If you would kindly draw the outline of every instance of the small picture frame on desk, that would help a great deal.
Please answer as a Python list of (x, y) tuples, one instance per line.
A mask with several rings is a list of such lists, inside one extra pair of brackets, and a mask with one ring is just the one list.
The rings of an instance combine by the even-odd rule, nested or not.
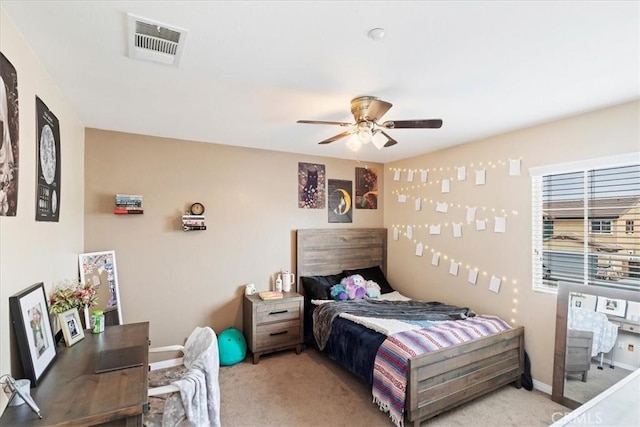
[(33, 285), (8, 298), (11, 317), (17, 340), (25, 377), (31, 380), (33, 387), (37, 386), (41, 377), (53, 363), (57, 355), (55, 343), (49, 316), (44, 284), (40, 282)]
[(80, 318), (77, 308), (74, 308), (58, 314), (58, 318), (67, 347), (69, 347), (81, 340), (85, 338)]

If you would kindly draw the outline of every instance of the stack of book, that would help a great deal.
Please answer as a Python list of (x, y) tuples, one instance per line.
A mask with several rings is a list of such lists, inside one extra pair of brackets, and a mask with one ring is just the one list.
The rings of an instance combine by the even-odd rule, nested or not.
[(115, 200), (116, 198), (116, 206), (114, 210), (114, 214), (142, 214), (143, 210), (142, 206), (143, 196), (137, 195), (133, 195), (117, 194)]
[(266, 300), (281, 299), (283, 298), (283, 292), (279, 291), (265, 291), (257, 293), (262, 300)]
[(182, 218), (183, 231), (200, 230), (206, 230), (205, 219), (204, 215), (183, 215)]

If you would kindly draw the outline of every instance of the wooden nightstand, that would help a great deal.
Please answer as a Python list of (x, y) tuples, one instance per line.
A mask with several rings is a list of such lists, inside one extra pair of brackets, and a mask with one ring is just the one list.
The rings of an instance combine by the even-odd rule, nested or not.
[(284, 293), (283, 299), (269, 300), (263, 300), (256, 294), (248, 296), (244, 295), (243, 314), (244, 332), (249, 350), (253, 353), (253, 363), (257, 364), (262, 354), (283, 350), (295, 348), (297, 355), (302, 351), (303, 323), (303, 308), (304, 300), (302, 296), (294, 292)]

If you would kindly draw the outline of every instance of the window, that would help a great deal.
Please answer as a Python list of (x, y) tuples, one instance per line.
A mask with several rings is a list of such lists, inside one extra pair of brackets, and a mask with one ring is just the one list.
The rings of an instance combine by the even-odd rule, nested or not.
[(591, 232), (595, 234), (598, 233), (604, 233), (608, 234), (612, 233), (611, 220), (596, 219), (593, 220), (591, 220)]
[(606, 165), (608, 159), (603, 159), (604, 166), (586, 167), (559, 168), (557, 173), (547, 168), (532, 169), (532, 196), (533, 290), (556, 292), (558, 280), (564, 281), (636, 289), (640, 289), (640, 236), (633, 234), (633, 223), (640, 218), (640, 152), (630, 157), (616, 157), (613, 165)]

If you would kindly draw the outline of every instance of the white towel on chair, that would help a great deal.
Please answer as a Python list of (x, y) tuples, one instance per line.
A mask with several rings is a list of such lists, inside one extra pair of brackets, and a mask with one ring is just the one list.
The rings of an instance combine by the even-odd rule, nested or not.
[[(219, 366), (219, 359), (217, 338), (214, 331), (210, 327), (199, 328), (190, 336), (185, 345), (185, 352), (183, 360), (185, 366), (189, 369), (183, 377), (172, 384), (179, 388), (183, 407), (190, 425), (197, 427), (211, 426), (220, 427), (220, 393), (218, 380)], [(163, 426), (165, 421), (163, 418)]]

